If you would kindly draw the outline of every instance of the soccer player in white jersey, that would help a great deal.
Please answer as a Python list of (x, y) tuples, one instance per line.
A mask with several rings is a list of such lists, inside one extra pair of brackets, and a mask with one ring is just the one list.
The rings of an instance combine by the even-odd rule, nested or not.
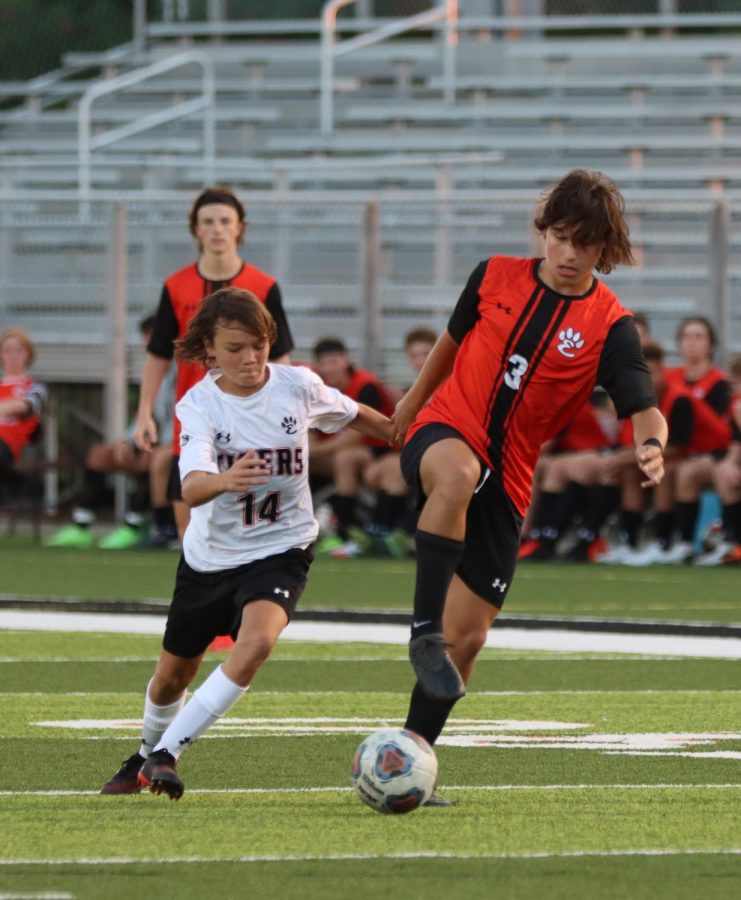
[[(146, 693), (141, 747), (102, 788), (104, 794), (137, 793), (143, 786), (178, 800), (185, 788), (175, 768), (180, 754), (241, 698), (287, 624), (306, 583), (318, 529), (314, 516), (308, 479), (308, 430), (313, 427), (331, 433), (346, 427), (390, 442), (393, 428), (389, 418), (329, 387), (306, 367), (268, 364), (268, 353), (277, 331), (268, 308), (247, 292), (231, 287), (217, 291), (204, 300), (177, 349), (183, 360), (204, 363), (211, 371), (178, 402), (177, 414), (182, 426), (180, 464), (184, 501), (192, 508), (159, 659)], [(214, 636), (231, 634), (235, 642), (229, 654), (185, 703), (185, 695)]]

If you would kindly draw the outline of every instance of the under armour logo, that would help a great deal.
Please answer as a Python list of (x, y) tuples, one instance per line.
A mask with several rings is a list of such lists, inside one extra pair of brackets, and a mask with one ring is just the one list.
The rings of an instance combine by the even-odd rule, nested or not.
[(500, 302), (497, 302), (497, 309), (504, 311), (506, 315), (512, 315), (512, 307), (505, 305)]
[(231, 435), (229, 432), (225, 432), (219, 431), (216, 435), (216, 441), (222, 443), (228, 444), (231, 440)]
[(297, 421), (295, 417), (291, 416), (285, 416), (281, 423), (281, 427), (283, 427), (287, 434), (291, 435), (297, 433)]
[(276, 587), (275, 589), (274, 587), (273, 593), (277, 595), (283, 595), (285, 599), (289, 599), (289, 591), (287, 590)]
[(504, 593), (507, 588), (507, 583), (503, 582), (498, 578), (492, 583), (492, 587), (499, 590), (500, 593)]
[(559, 332), (559, 338), (561, 342), (557, 348), (562, 355), (568, 358), (574, 358), (576, 354), (572, 351), (580, 349), (584, 345), (584, 341), (578, 331), (575, 332), (571, 327)]

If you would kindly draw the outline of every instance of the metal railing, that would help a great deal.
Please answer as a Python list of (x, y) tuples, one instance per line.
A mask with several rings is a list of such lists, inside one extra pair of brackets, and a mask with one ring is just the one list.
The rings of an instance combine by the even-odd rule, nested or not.
[(322, 10), (320, 98), (320, 128), (323, 134), (332, 133), (334, 122), (334, 64), (336, 59), (408, 31), (432, 26), (441, 23), (444, 30), (443, 45), (443, 92), (446, 103), (453, 104), (455, 96), (455, 57), (457, 42), (458, 0), (444, 0), (434, 8), (410, 17), (390, 22), (365, 33), (337, 43), (337, 17), (339, 10), (357, 2), (357, 0), (329, 0)]
[[(78, 185), (81, 204), (89, 203), (91, 192), (93, 152), (112, 145), (134, 135), (169, 122), (202, 112), (203, 122), (203, 149), (202, 160), (204, 180), (207, 184), (213, 180), (215, 160), (215, 128), (214, 109), (215, 87), (214, 65), (209, 55), (196, 51), (187, 51), (167, 58), (142, 68), (94, 85), (87, 89), (80, 100), (78, 111)], [(168, 72), (192, 64), (202, 67), (201, 95), (139, 117), (125, 124), (93, 136), (93, 103), (101, 97), (123, 91), (135, 85)]]

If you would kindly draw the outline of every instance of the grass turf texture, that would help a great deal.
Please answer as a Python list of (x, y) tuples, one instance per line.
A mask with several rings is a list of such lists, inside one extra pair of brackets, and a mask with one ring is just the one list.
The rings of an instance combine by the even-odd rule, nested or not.
[[(738, 568), (653, 567), (639, 570), (612, 566), (520, 563), (504, 612), (511, 615), (580, 616), (728, 623), (741, 623), (740, 578)], [(99, 551), (50, 550), (35, 546), (28, 538), (0, 538), (1, 593), (29, 596), (66, 596), (87, 599), (170, 599), (178, 557), (175, 552)], [(411, 604), (414, 561), (390, 561), (379, 559), (332, 560), (321, 556), (315, 562), (300, 608), (390, 609), (408, 612)]]
[[(741, 749), (741, 741), (724, 740), (693, 748), (691, 757), (664, 752), (649, 757), (571, 748), (440, 746), (441, 792), (457, 802), (450, 810), (423, 810), (406, 817), (383, 817), (362, 806), (349, 789), (349, 763), (362, 734), (384, 721), (402, 722), (412, 679), (400, 648), (365, 645), (280, 644), (250, 691), (224, 721), (182, 758), (186, 795), (178, 804), (147, 794), (136, 797), (98, 797), (95, 791), (137, 744), (138, 727), (47, 727), (35, 722), (140, 718), (142, 694), (160, 644), (151, 637), (3, 632), (0, 671), (0, 755), (11, 764), (0, 768), (0, 893), (66, 892), (78, 898), (161, 896), (194, 897), (448, 897), (454, 891), (465, 897), (730, 897), (741, 883), (741, 836), (738, 818), (741, 784), (738, 760), (702, 757), (704, 751)], [(571, 724), (553, 735), (627, 734), (661, 732), (735, 732), (741, 717), (736, 662), (720, 660), (633, 659), (483, 651), (471, 692), (456, 708), (449, 732), (466, 731), (472, 720), (546, 720)], [(509, 726), (508, 738), (549, 733), (523, 724)], [(221, 656), (207, 657), (204, 675)]]

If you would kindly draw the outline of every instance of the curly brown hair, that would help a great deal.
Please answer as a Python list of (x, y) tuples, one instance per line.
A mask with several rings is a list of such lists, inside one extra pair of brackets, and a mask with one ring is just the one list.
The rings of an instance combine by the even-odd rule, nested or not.
[(178, 357), (185, 362), (198, 362), (208, 365), (209, 355), (206, 344), (213, 345), (216, 326), (238, 326), (257, 338), (266, 340), (272, 346), (277, 335), (275, 320), (263, 302), (248, 291), (232, 287), (227, 287), (216, 291), (205, 298), (188, 326), (187, 332), (175, 345)]
[(627, 224), (624, 217), (625, 211), (624, 198), (613, 181), (603, 174), (582, 169), (575, 169), (562, 178), (554, 188), (543, 196), (544, 205), (534, 221), (535, 228), (542, 234), (549, 228), (558, 227), (569, 231), (574, 245), (581, 247), (596, 244), (605, 244), (596, 266), (597, 271), (607, 274), (618, 264), (635, 265)]

